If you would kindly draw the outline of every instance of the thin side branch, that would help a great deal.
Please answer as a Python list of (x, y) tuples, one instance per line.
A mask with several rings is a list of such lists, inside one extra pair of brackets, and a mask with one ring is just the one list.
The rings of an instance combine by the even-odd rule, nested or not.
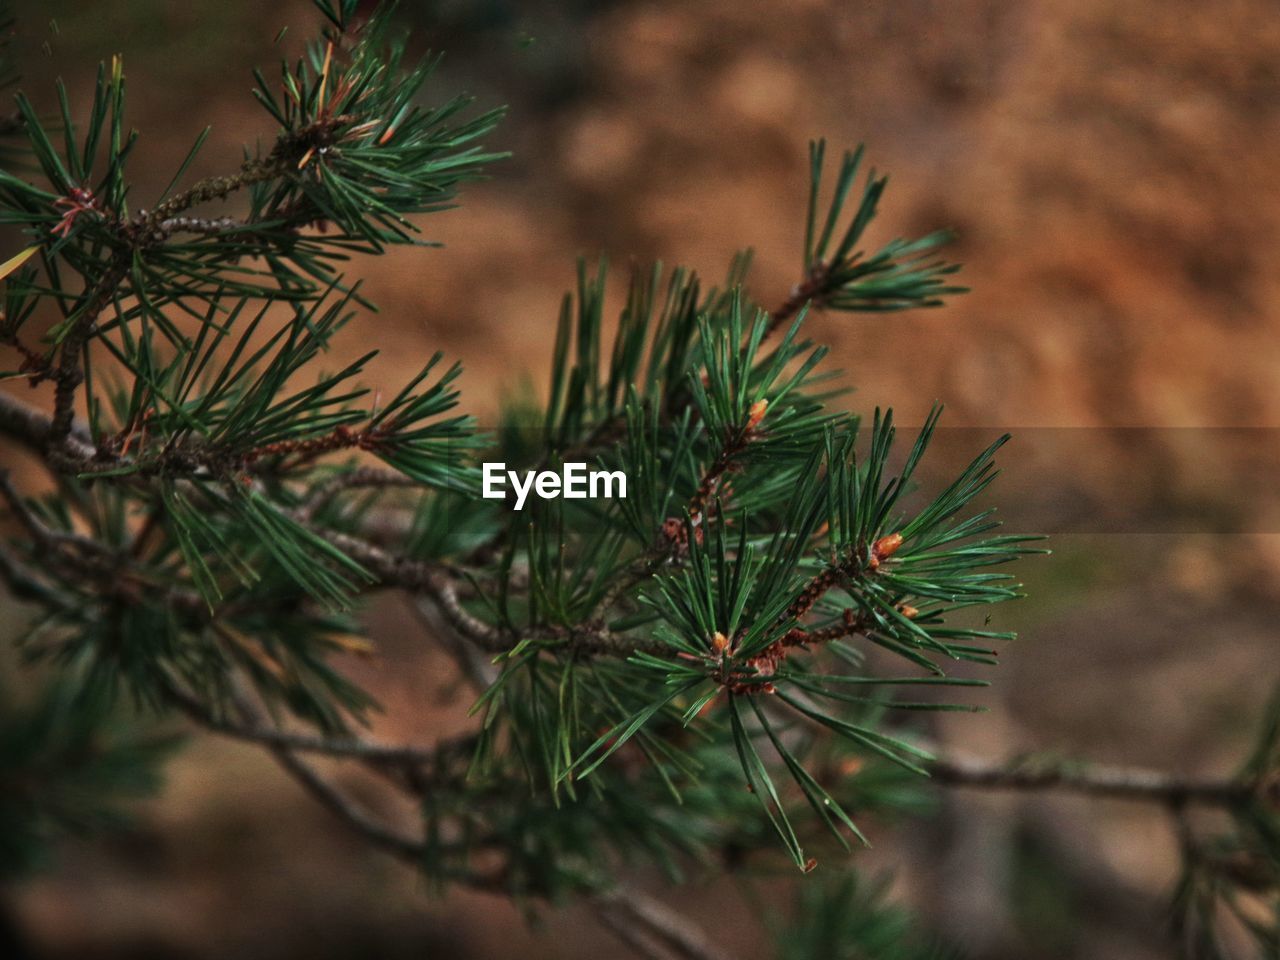
[[(629, 656), (639, 648), (662, 653), (666, 648), (660, 645), (639, 645), (613, 634), (602, 623), (594, 622), (575, 628), (545, 627), (522, 631), (503, 630), (478, 618), (466, 609), (459, 595), (457, 571), (447, 566), (400, 555), (359, 537), (321, 527), (311, 522), (312, 512), (318, 504), (312, 503), (290, 512), (293, 517), (367, 569), (376, 579), (379, 586), (402, 589), (431, 601), (453, 629), (481, 650), (490, 653), (504, 653), (524, 638), (552, 640), (586, 655)], [(0, 433), (6, 433), (39, 450), (43, 440), (49, 436), (49, 417), (43, 412), (0, 393)], [(172, 590), (170, 599), (185, 609), (199, 610), (205, 602), (192, 592)], [(360, 483), (382, 484), (386, 476), (384, 471), (358, 477)], [(91, 445), (81, 444), (86, 461), (91, 461), (97, 454)]]
[(485, 655), (474, 644), (470, 643), (446, 620), (437, 606), (420, 598), (413, 598), (409, 601), (415, 613), (456, 664), (461, 674), (477, 694), (483, 694), (497, 679), (498, 671)]
[[(425, 849), (421, 840), (398, 832), (372, 818), (339, 790), (287, 747), (278, 745), (267, 747), (276, 761), (320, 803), (374, 846), (412, 863), (419, 863)], [(241, 694), (235, 697), (235, 704), (246, 725), (255, 729), (262, 729), (262, 714), (247, 697)]]
[[(633, 887), (617, 887), (608, 891), (593, 895), (589, 901), (602, 922), (626, 942), (653, 958), (676, 957), (682, 960), (729, 960), (729, 955), (713, 942), (706, 932), (688, 918), (657, 899)], [(663, 952), (652, 950), (654, 944), (661, 945)]]
[(927, 764), (930, 775), (935, 782), (948, 786), (1020, 791), (1054, 790), (1099, 796), (1106, 796), (1158, 802), (1174, 806), (1192, 803), (1229, 807), (1248, 803), (1260, 791), (1257, 783), (1236, 779), (1197, 779), (1149, 769), (1081, 763), (1077, 761), (1032, 762), (1007, 764), (966, 757), (944, 757)]
[(345, 491), (355, 489), (383, 489), (399, 487), (413, 488), (423, 486), (419, 482), (403, 475), (374, 467), (361, 467), (355, 469), (338, 473), (319, 484), (313, 489), (299, 511), (300, 518), (308, 520), (336, 496)]
[(412, 863), (419, 863), (424, 853), (424, 845), (415, 838), (395, 831), (373, 819), (289, 749), (277, 747), (271, 750), (275, 760), (323, 806), (328, 809), (374, 846)]
[(204, 704), (182, 691), (171, 689), (168, 697), (194, 722), (211, 731), (240, 740), (272, 748), (356, 759), (367, 762), (428, 765), (433, 764), (446, 752), (460, 752), (474, 743), (474, 737), (468, 736), (444, 742), (433, 748), (401, 744), (391, 744), (358, 738), (341, 739), (280, 730), (255, 723), (237, 723), (216, 717)]
[(762, 339), (767, 339), (781, 327), (793, 320), (806, 305), (821, 306), (823, 293), (830, 281), (830, 266), (823, 263), (816, 263), (802, 282), (794, 286), (786, 300), (769, 313), (769, 321)]
[[(416, 865), (426, 852), (422, 841), (393, 829), (371, 817), (314, 768), (296, 755), (295, 750), (309, 750), (367, 760), (435, 759), (438, 751), (376, 744), (365, 741), (337, 741), (276, 731), (264, 727), (260, 713), (246, 696), (236, 696), (236, 705), (244, 721), (240, 724), (218, 721), (197, 701), (177, 691), (170, 692), (176, 702), (188, 715), (209, 729), (265, 746), (279, 763), (313, 798), (376, 848)], [(588, 901), (604, 923), (625, 941), (655, 960), (728, 960), (728, 955), (721, 951), (701, 928), (660, 901), (634, 888), (617, 887), (588, 896)], [(500, 872), (492, 875), (468, 874), (453, 878), (476, 889), (493, 893), (505, 893)]]
[(51, 462), (59, 463), (61, 458), (69, 457), (73, 465), (79, 459), (74, 446), (69, 442), (73, 431), (76, 393), (84, 378), (82, 355), (90, 339), (98, 317), (115, 300), (120, 285), (128, 275), (131, 260), (126, 254), (118, 254), (74, 313), (71, 327), (59, 345), (59, 359), (51, 374), (55, 385), (54, 412), (48, 437)]
[[(52, 421), (42, 410), (22, 402), (6, 393), (0, 392), (0, 433), (19, 443), (30, 451), (43, 456), (47, 450), (52, 432)], [(64, 441), (64, 448), (78, 459), (89, 461), (97, 454), (81, 424), (73, 424), (72, 429)]]

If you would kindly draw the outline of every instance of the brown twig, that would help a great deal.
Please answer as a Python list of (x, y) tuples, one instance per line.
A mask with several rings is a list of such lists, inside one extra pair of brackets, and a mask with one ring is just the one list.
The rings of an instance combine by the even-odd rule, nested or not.
[[(265, 746), (279, 763), (310, 795), (370, 845), (416, 866), (427, 852), (424, 841), (394, 829), (375, 819), (311, 766), (296, 755), (296, 751), (313, 751), (377, 762), (405, 760), (435, 762), (441, 749), (452, 749), (452, 744), (430, 751), (385, 746), (362, 741), (335, 741), (277, 731), (264, 727), (260, 712), (243, 694), (235, 697), (236, 706), (244, 721), (240, 724), (218, 721), (195, 700), (173, 690), (174, 699), (191, 718), (211, 730)], [(647, 954), (662, 960), (728, 960), (701, 928), (651, 896), (633, 888), (616, 887), (587, 897), (599, 917), (625, 941), (636, 946), (658, 944), (664, 949)], [(506, 893), (502, 870), (490, 874), (462, 873), (451, 878), (485, 892)]]
[(64, 548), (72, 548), (87, 557), (101, 558), (107, 549), (97, 541), (79, 534), (51, 529), (38, 518), (13, 485), (8, 469), (0, 470), (0, 499), (7, 503), (11, 512), (35, 542), (42, 547), (60, 552)]
[[(424, 844), (420, 839), (398, 832), (374, 819), (294, 753), (294, 748), (280, 744), (266, 743), (267, 748), (279, 764), (322, 805), (374, 846), (412, 863), (420, 862), (424, 852)], [(235, 691), (233, 695), (233, 702), (246, 728), (259, 731), (265, 729), (262, 713), (244, 692)]]
[(424, 844), (414, 837), (399, 833), (373, 819), (308, 764), (287, 748), (270, 748), (278, 763), (322, 805), (374, 846), (415, 864), (420, 863), (424, 853)]
[(54, 601), (55, 596), (35, 572), (30, 569), (10, 551), (0, 544), (0, 581), (3, 581), (13, 596), (18, 599), (50, 604)]
[[(52, 420), (44, 411), (24, 403), (8, 394), (0, 392), (0, 432), (21, 444), (32, 452), (42, 456), (47, 451), (52, 431)], [(64, 448), (79, 460), (86, 461), (92, 459), (96, 452), (90, 441), (86, 430), (81, 425), (73, 423), (72, 429), (64, 441)]]
[(128, 274), (129, 257), (117, 255), (84, 299), (82, 306), (72, 313), (71, 327), (64, 335), (59, 345), (58, 359), (52, 370), (51, 376), (55, 384), (54, 411), (48, 434), (50, 460), (56, 464), (69, 455), (73, 462), (79, 459), (74, 447), (68, 443), (73, 431), (76, 392), (84, 379), (82, 354), (99, 316), (116, 297), (119, 285)]
[(626, 943), (654, 960), (665, 960), (672, 957), (682, 960), (729, 960), (729, 955), (713, 942), (707, 933), (687, 917), (650, 895), (633, 887), (620, 886), (591, 896), (589, 901), (600, 921)]
[(769, 319), (762, 341), (770, 337), (781, 326), (794, 319), (805, 306), (809, 304), (820, 307), (822, 294), (829, 281), (829, 265), (818, 261), (810, 270), (808, 274), (802, 282), (793, 287), (787, 298), (769, 314)]
[(350, 489), (369, 488), (383, 489), (395, 487), (420, 487), (421, 483), (409, 477), (374, 467), (362, 467), (335, 474), (312, 489), (303, 505), (299, 509), (299, 516), (309, 520), (314, 514), (337, 495)]
[(1060, 761), (1032, 761), (1011, 764), (958, 756), (938, 758), (925, 766), (934, 782), (948, 786), (1020, 791), (1050, 790), (1151, 801), (1172, 805), (1195, 803), (1224, 807), (1238, 806), (1256, 797), (1260, 789), (1259, 783), (1238, 779), (1199, 779), (1139, 768)]
[(461, 675), (470, 685), (476, 694), (485, 693), (498, 677), (498, 672), (487, 656), (456, 629), (442, 614), (438, 606), (417, 597), (410, 601), (413, 610), (444, 650), (454, 661)]
[(235, 739), (270, 747), (378, 763), (432, 765), (445, 754), (460, 754), (474, 744), (474, 738), (470, 735), (443, 742), (432, 748), (400, 744), (392, 744), (358, 738), (337, 738), (280, 730), (261, 723), (238, 723), (218, 717), (200, 701), (183, 691), (171, 687), (168, 691), (169, 700), (194, 722), (209, 730)]

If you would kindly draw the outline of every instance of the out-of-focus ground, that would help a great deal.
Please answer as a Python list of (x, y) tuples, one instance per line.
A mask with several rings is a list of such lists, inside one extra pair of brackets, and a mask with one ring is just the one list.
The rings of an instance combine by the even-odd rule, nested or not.
[[(1269, 1), (946, 0), (518, 4), (455, 0), (408, 11), (431, 45), (451, 50), (440, 83), (514, 108), (498, 139), (515, 156), (425, 229), (445, 250), (403, 252), (357, 265), (382, 312), (353, 329), (343, 349), (386, 348), (372, 375), (394, 383), (437, 347), (465, 361), (471, 409), (491, 415), (502, 393), (545, 378), (554, 315), (577, 253), (687, 263), (718, 279), (735, 248), (756, 248), (755, 293), (772, 303), (797, 279), (809, 137), (869, 146), (870, 161), (893, 176), (875, 239), (953, 226), (971, 293), (943, 310), (881, 316), (816, 315), (808, 328), (857, 387), (855, 406), (893, 405), (905, 423), (918, 423), (936, 398), (974, 443), (1014, 427), (1008, 497), (1033, 502), (1018, 520), (1055, 533), (1055, 557), (1023, 566), (1030, 598), (1002, 621), (1025, 631), (999, 668), (988, 712), (941, 725), (943, 740), (988, 757), (1033, 749), (1210, 774), (1233, 768), (1269, 686), (1280, 677), (1274, 619), (1280, 573), (1280, 503), (1275, 497), (1280, 359), (1280, 21)], [(577, 909), (528, 930), (506, 904), (461, 894), (435, 900), (408, 875), (350, 840), (254, 750), (199, 738), (172, 767), (170, 787), (127, 838), (67, 847), (54, 870), (5, 898), (33, 954), (63, 957), (585, 957), (625, 955)], [(1178, 862), (1172, 833), (1157, 811), (1124, 803), (959, 794), (929, 822), (873, 826), (877, 847), (860, 861), (897, 871), (900, 891), (934, 928), (981, 957), (1139, 959), (1170, 956), (1161, 910)], [(28, 89), (49, 79), (54, 61), (81, 91), (98, 57), (124, 52), (135, 123), (145, 134), (134, 166), (154, 172), (133, 201), (162, 186), (205, 121), (215, 128), (196, 175), (236, 164), (241, 143), (271, 134), (248, 94), (252, 64), (274, 62), (271, 40), (285, 23), (301, 32), (311, 17), (305, 4), (21, 1)], [(363, 668), (388, 708), (378, 732), (426, 742), (458, 718), (466, 698), (439, 705), (450, 676), (405, 609), (388, 605), (372, 615), (382, 661)], [(748, 904), (729, 883), (679, 893), (682, 906), (715, 924), (736, 957), (765, 956)]]

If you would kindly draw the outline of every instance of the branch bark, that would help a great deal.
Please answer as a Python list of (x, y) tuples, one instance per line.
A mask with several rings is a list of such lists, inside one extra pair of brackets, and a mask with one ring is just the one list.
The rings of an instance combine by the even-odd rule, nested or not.
[(474, 744), (474, 737), (470, 735), (440, 742), (436, 747), (386, 743), (353, 737), (343, 739), (279, 730), (257, 722), (237, 723), (216, 717), (204, 704), (182, 691), (170, 688), (168, 695), (171, 701), (193, 721), (212, 732), (270, 748), (321, 754), (334, 757), (358, 759), (365, 762), (426, 765), (436, 763), (444, 753), (461, 753)]
[[(374, 819), (304, 761), (297, 757), (290, 747), (275, 743), (267, 747), (274, 759), (322, 805), (374, 846), (412, 863), (420, 862), (424, 849), (423, 843), (420, 839), (398, 832)], [(262, 714), (247, 696), (238, 692), (234, 697), (235, 707), (247, 729), (261, 730), (263, 722)]]
[(1257, 795), (1261, 785), (1248, 780), (1234, 779), (1197, 779), (1149, 769), (1081, 763), (1077, 761), (1032, 762), (1007, 764), (974, 758), (952, 756), (940, 758), (927, 765), (931, 778), (939, 784), (957, 787), (1020, 791), (1050, 790), (1157, 802), (1173, 806), (1191, 803), (1225, 807), (1241, 805)]
[(663, 960), (673, 957), (683, 960), (729, 960), (729, 955), (713, 942), (706, 932), (688, 918), (659, 900), (633, 887), (620, 886), (590, 897), (589, 901), (599, 919), (621, 939), (653, 960)]
[[(172, 690), (169, 696), (193, 720), (208, 730), (264, 746), (280, 764), (312, 797), (373, 847), (416, 865), (425, 854), (425, 844), (417, 838), (395, 830), (372, 817), (308, 763), (297, 756), (298, 751), (311, 751), (370, 762), (434, 762), (442, 749), (456, 749), (461, 741), (449, 741), (433, 750), (358, 740), (336, 740), (266, 728), (261, 712), (243, 695), (234, 698), (242, 722), (219, 721), (200, 702), (180, 691)], [(624, 941), (654, 960), (729, 960), (700, 927), (660, 901), (634, 888), (617, 887), (587, 896), (587, 900), (603, 923)], [(503, 894), (500, 876), (478, 875), (454, 878), (479, 890)]]
[[(19, 443), (31, 452), (42, 456), (46, 453), (52, 434), (52, 420), (44, 411), (29, 405), (6, 393), (0, 391), (0, 433)], [(65, 449), (77, 458), (87, 461), (93, 458), (96, 452), (83, 425), (73, 422), (71, 431), (64, 441)]]

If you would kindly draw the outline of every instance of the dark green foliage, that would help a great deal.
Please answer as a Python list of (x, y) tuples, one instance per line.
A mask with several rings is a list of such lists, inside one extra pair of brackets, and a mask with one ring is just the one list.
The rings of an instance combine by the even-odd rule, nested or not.
[[(406, 64), (404, 43), (391, 35), (390, 18), (382, 12), (357, 25), (351, 11), (325, 10), (333, 26), (295, 65), (283, 67), (281, 95), (260, 73), (254, 94), (282, 129), (280, 143), (292, 143), (303, 150), (287, 159), (303, 171), (318, 156), (317, 177), (272, 178), (253, 185), (252, 220), (296, 222), (300, 209), (338, 225), (346, 236), (332, 238), (333, 247), (378, 252), (383, 244), (410, 242), (416, 229), (405, 215), (442, 210), (453, 198), (457, 186), (498, 155), (483, 153), (475, 143), (492, 130), (500, 110), (449, 125), (469, 102), (459, 97), (427, 110), (416, 101), (435, 67), (435, 60)], [(322, 133), (341, 134), (331, 140)]]
[(49, 855), (49, 843), (66, 833), (81, 835), (125, 825), (124, 803), (153, 793), (159, 785), (158, 767), (175, 745), (174, 740), (140, 736), (118, 720), (98, 701), (76, 692), (71, 684), (53, 682), (32, 697), (14, 699), (12, 690), (0, 690), (0, 880), (11, 879), (40, 865)]
[(808, 960), (820, 957), (826, 960), (958, 960), (958, 954), (928, 943), (918, 930), (914, 918), (903, 908), (886, 903), (890, 884), (888, 878), (869, 880), (851, 872), (844, 872), (803, 885), (797, 898), (792, 922), (779, 926), (775, 934), (779, 960)]
[[(119, 61), (101, 69), (86, 121), (77, 122), (60, 87), (61, 124), (51, 129), (27, 100), (19, 101), (37, 177), (0, 176), (0, 211), (39, 247), (37, 259), (9, 277), (5, 337), (19, 345), (29, 317), (53, 311), (57, 322), (22, 373), (70, 389), (83, 357), (94, 456), (65, 452), (57, 496), (30, 509), (39, 535), (19, 557), (37, 571), (51, 547), (69, 556), (40, 583), (47, 614), (26, 650), (80, 667), (87, 683), (160, 706), (176, 691), (228, 717), (235, 682), (247, 682), (267, 706), (333, 731), (370, 704), (328, 661), (358, 626), (341, 614), (367, 589), (404, 576), (430, 591), (451, 563), (472, 595), (463, 608), (502, 670), (476, 707), (485, 717), (475, 772), (609, 821), (611, 829), (690, 853), (673, 825), (646, 835), (632, 789), (609, 787), (622, 750), (673, 804), (706, 789), (701, 777), (735, 760), (801, 866), (807, 863), (787, 810), (802, 795), (833, 828), (858, 831), (806, 761), (831, 735), (917, 771), (922, 750), (878, 727), (897, 685), (946, 682), (943, 659), (984, 659), (972, 642), (1004, 636), (945, 625), (952, 610), (1015, 596), (1015, 587), (981, 569), (1025, 552), (1018, 540), (988, 537), (989, 515), (958, 516), (991, 479), (991, 450), (929, 507), (904, 513), (901, 502), (933, 420), (898, 477), (889, 481), (892, 428), (877, 416), (865, 454), (854, 456), (857, 420), (833, 407), (818, 367), (826, 351), (802, 338), (809, 305), (855, 310), (936, 303), (953, 268), (920, 259), (941, 237), (892, 245), (866, 259), (856, 250), (885, 185), (870, 178), (857, 205), (847, 208), (857, 162), (843, 164), (824, 218), (818, 214), (822, 145), (815, 145), (805, 298), (766, 312), (746, 294), (750, 256), (735, 257), (723, 287), (706, 290), (690, 271), (635, 270), (612, 346), (604, 345), (606, 268), (579, 265), (577, 292), (563, 301), (546, 406), (500, 426), (494, 452), (456, 408), (458, 370), (432, 358), (420, 375), (382, 401), (360, 379), (372, 352), (330, 372), (318, 372), (335, 331), (364, 321), (360, 294), (333, 271), (346, 256), (414, 240), (409, 215), (439, 210), (494, 157), (479, 146), (498, 113), (460, 120), (463, 99), (428, 108), (420, 100), (433, 63), (410, 63), (385, 11), (361, 21), (350, 3), (322, 3), (323, 33), (272, 82), (260, 73), (255, 94), (278, 129), (234, 174), (183, 185), (204, 133), (151, 209), (131, 208), (128, 172), (142, 141), (124, 122), (125, 72)], [(633, 487), (627, 500), (535, 503), (525, 513), (475, 499), (474, 459), (493, 454), (530, 468), (578, 458), (628, 472)], [(363, 521), (399, 498), (417, 515), (392, 564), (360, 540)], [(849, 641), (856, 632), (903, 655), (920, 676), (870, 677)], [(203, 206), (245, 192), (245, 217), (204, 216)], [(872, 571), (875, 540), (900, 531), (901, 554)], [(378, 475), (346, 458), (357, 452), (380, 460), (393, 472)], [(775, 767), (796, 784), (795, 799), (773, 783)], [(472, 566), (475, 550), (495, 558)]]
[(869, 257), (857, 248), (863, 234), (876, 215), (888, 178), (869, 173), (856, 209), (842, 227), (841, 222), (861, 164), (863, 148), (844, 153), (835, 181), (831, 202), (824, 217), (820, 213), (819, 197), (826, 145), (821, 142), (810, 145), (811, 189), (805, 240), (804, 264), (810, 289), (805, 294), (834, 309), (866, 311), (941, 306), (944, 297), (967, 290), (948, 281), (959, 267), (935, 258), (936, 251), (950, 239), (948, 232), (940, 231), (915, 240), (896, 239)]

